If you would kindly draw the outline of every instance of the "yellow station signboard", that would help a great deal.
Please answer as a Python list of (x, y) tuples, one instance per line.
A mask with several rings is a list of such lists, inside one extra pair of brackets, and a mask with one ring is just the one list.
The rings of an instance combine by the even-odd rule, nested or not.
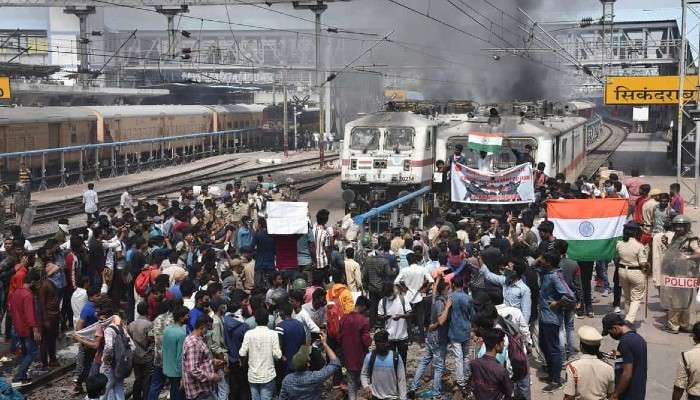
[(10, 82), (9, 77), (1, 77), (0, 75), (0, 99), (11, 99), (11, 97)]
[[(679, 103), (680, 93), (679, 89), (680, 83), (680, 76), (611, 76), (607, 78), (605, 90), (605, 105), (676, 105)], [(697, 101), (698, 97), (697, 89), (698, 83), (698, 77), (694, 75), (690, 76), (686, 76), (684, 97), (686, 102), (693, 101)]]

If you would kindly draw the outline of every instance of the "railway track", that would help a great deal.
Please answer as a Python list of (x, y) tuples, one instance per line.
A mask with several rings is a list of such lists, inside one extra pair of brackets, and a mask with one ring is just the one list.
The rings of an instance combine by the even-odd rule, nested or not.
[[(212, 184), (236, 178), (246, 178), (258, 175), (298, 169), (318, 164), (318, 158), (311, 158), (287, 163), (264, 166), (259, 165), (247, 168), (234, 168), (190, 176), (184, 179), (181, 175), (177, 177), (169, 177), (164, 180), (140, 186), (135, 186), (131, 193), (136, 196), (152, 198), (156, 196), (177, 192), (181, 187), (194, 184)], [(34, 221), (46, 222), (83, 214), (82, 204), (75, 198), (62, 201), (62, 205), (53, 206), (58, 210), (49, 209), (47, 214), (39, 214)], [(297, 179), (295, 184), (300, 192), (304, 193), (314, 190), (339, 174), (339, 171), (329, 171), (329, 172), (307, 178)], [(119, 203), (119, 198), (123, 189), (119, 188), (100, 195), (100, 203), (102, 207), (116, 207)], [(40, 243), (53, 236), (55, 232), (52, 228), (52, 231), (29, 236), (29, 240), (33, 243)], [(338, 159), (337, 154), (326, 158), (329, 162)]]
[(592, 150), (586, 155), (586, 166), (583, 171), (582, 174), (586, 176), (590, 176), (594, 174), (603, 166), (609, 162), (610, 158), (625, 139), (627, 137), (628, 131), (623, 125), (622, 123), (610, 122), (609, 121), (604, 124), (603, 128), (609, 132), (608, 136)]

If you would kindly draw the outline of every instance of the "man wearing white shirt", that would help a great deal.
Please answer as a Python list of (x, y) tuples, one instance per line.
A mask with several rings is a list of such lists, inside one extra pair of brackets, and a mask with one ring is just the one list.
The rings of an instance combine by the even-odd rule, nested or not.
[(84, 210), (87, 215), (87, 220), (89, 224), (98, 217), (98, 202), (99, 202), (97, 193), (94, 189), (94, 184), (89, 182), (88, 189), (83, 194), (83, 198)]
[(477, 160), (477, 169), (481, 171), (492, 172), (493, 170), (493, 155), (488, 153), (484, 151), (480, 151), (479, 156)]
[(120, 201), (121, 212), (127, 211), (130, 211), (133, 207), (133, 199), (127, 188), (125, 188), (123, 193), (121, 194)]
[(276, 376), (275, 361), (282, 358), (282, 352), (280, 346), (278, 333), (272, 330), (267, 327), (269, 317), (267, 311), (263, 308), (255, 311), (255, 319), (257, 327), (246, 332), (238, 354), (246, 359), (241, 361), (244, 366), (247, 360), (248, 370), (248, 380), (250, 384), (251, 395), (252, 399), (271, 400), (275, 391), (275, 380)]
[(424, 335), (424, 321), (425, 321), (423, 296), (422, 292), (426, 287), (434, 282), (434, 280), (426, 268), (422, 265), (418, 265), (419, 259), (415, 253), (411, 253), (406, 256), (409, 262), (409, 267), (402, 269), (396, 278), (394, 283), (397, 285), (402, 284), (406, 286), (408, 290), (406, 294), (406, 298), (409, 303), (414, 315), (414, 320), (419, 332), (421, 339)]
[(290, 302), (293, 308), (292, 318), (293, 318), (301, 322), (304, 326), (306, 333), (307, 342), (310, 342), (311, 334), (319, 335), (320, 331), (320, 328), (313, 320), (308, 310), (303, 307), (303, 297), (304, 295), (303, 291), (293, 291), (290, 295)]
[(384, 291), (385, 297), (379, 302), (378, 309), (378, 318), (385, 321), (385, 329), (389, 334), (389, 338), (392, 348), (400, 353), (402, 361), (406, 359), (408, 350), (409, 338), (408, 325), (407, 321), (411, 316), (411, 305), (404, 295), (398, 285), (394, 286), (390, 283), (385, 283)]

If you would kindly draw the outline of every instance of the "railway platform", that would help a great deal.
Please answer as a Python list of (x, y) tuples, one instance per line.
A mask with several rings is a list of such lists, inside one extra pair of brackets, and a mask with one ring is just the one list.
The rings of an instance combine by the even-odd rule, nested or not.
[[(643, 304), (638, 314), (642, 321), (637, 330), (645, 339), (647, 343), (648, 359), (647, 398), (653, 399), (670, 398), (679, 363), (680, 352), (690, 349), (694, 344), (690, 334), (672, 335), (661, 330), (666, 314), (659, 304), (659, 291), (651, 283), (651, 278), (648, 302), (648, 316), (645, 312)], [(660, 131), (653, 133), (629, 133), (626, 137), (610, 156), (609, 161), (611, 168), (622, 171), (628, 176), (632, 168), (638, 168), (641, 176), (650, 186), (667, 192), (670, 184), (676, 182), (675, 169), (667, 158), (666, 151), (666, 143)], [(612, 310), (613, 295), (605, 297), (597, 290), (593, 306), (595, 314), (594, 318), (575, 319), (575, 330), (582, 325), (591, 325), (600, 330), (602, 317)], [(549, 394), (540, 391), (545, 385), (536, 378), (536, 371), (533, 367), (532, 372), (532, 394), (534, 399), (553, 400), (562, 398), (562, 391)], [(685, 214), (693, 220), (692, 229), (696, 234), (700, 231), (700, 209), (687, 203), (691, 200), (687, 192), (683, 193), (683, 186), (681, 190), (686, 200)], [(606, 335), (601, 346), (601, 351), (608, 352), (617, 348), (617, 342)], [(610, 267), (607, 274), (611, 283), (614, 275), (614, 268)]]
[[(270, 169), (283, 174), (286, 166), (293, 170), (302, 166), (310, 171), (315, 170), (320, 172), (317, 151), (291, 152), (286, 159), (281, 153), (260, 151), (256, 152), (227, 154), (201, 159), (190, 163), (149, 170), (127, 175), (93, 181), (101, 203), (108, 207), (116, 206), (113, 201), (127, 188), (134, 198), (145, 196), (151, 197), (155, 193), (172, 197), (176, 195), (180, 187), (195, 184), (207, 183), (212, 184), (231, 182), (234, 176), (242, 176), (244, 182), (254, 180), (258, 170), (266, 175)], [(39, 191), (32, 193), (32, 205), (38, 211), (28, 236), (32, 242), (41, 242), (57, 231), (57, 217), (66, 217), (67, 208), (75, 210), (68, 217), (71, 228), (85, 225), (85, 216), (81, 211), (82, 193), (88, 188), (86, 183)], [(330, 164), (338, 157), (335, 153), (326, 154), (326, 158)]]

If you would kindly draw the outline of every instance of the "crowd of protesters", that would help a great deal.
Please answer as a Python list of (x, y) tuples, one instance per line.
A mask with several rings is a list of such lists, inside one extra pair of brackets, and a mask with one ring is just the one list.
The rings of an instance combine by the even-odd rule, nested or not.
[[(333, 389), (350, 398), (393, 399), (420, 398), (532, 399), (530, 367), (536, 361), (545, 392), (563, 390), (568, 399), (643, 399), (646, 385), (646, 343), (634, 330), (637, 311), (647, 287), (635, 273), (651, 273), (646, 247), (652, 237), (670, 230), (675, 216), (684, 214), (678, 184), (667, 193), (651, 190), (635, 172), (624, 183), (613, 174), (607, 180), (582, 178), (569, 184), (561, 177), (536, 177), (540, 203), (550, 198), (629, 197), (631, 221), (626, 227), (612, 288), (608, 287), (608, 259), (595, 263), (568, 259), (567, 242), (554, 237), (552, 222), (542, 219), (537, 205), (498, 218), (472, 219), (467, 208), (445, 212), (429, 229), (395, 228), (355, 238), (347, 224), (331, 224), (328, 210), (318, 210), (304, 235), (269, 235), (264, 209), (273, 185), (260, 177), (256, 186), (247, 190), (236, 182), (214, 197), (205, 185), (197, 194), (190, 188), (182, 189), (179, 199), (134, 199), (126, 189), (117, 208), (104, 209), (92, 184), (83, 196), (88, 227), (70, 229), (67, 220), (58, 220), (58, 234), (34, 250), (17, 225), (6, 234), (0, 253), (0, 281), (7, 315), (4, 333), (20, 356), (13, 382), (20, 385), (32, 381), (30, 372), (57, 367), (56, 342), (60, 332), (73, 331), (72, 337), (79, 345), (74, 378), (76, 395), (88, 390), (88, 398), (124, 400), (127, 381), (136, 400), (155, 400), (166, 390), (171, 400), (223, 400), (318, 399)], [(611, 313), (605, 316), (601, 332), (590, 326), (580, 328), (575, 341), (574, 318), (593, 318), (593, 286), (600, 281), (603, 297), (614, 291)], [(621, 341), (614, 370), (598, 357), (602, 333)]]

